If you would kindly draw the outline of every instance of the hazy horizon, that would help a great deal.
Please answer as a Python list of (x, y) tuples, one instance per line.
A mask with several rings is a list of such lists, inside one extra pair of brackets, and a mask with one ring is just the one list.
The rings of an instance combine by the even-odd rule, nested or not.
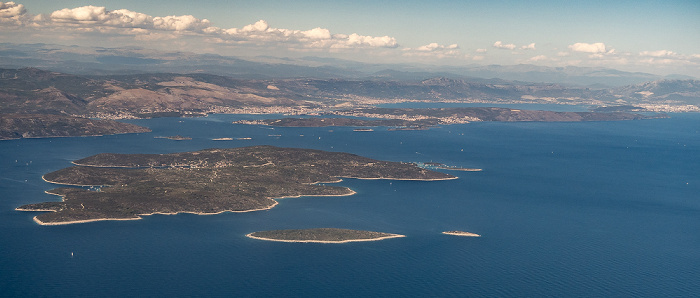
[(700, 4), (692, 1), (640, 2), (609, 2), (597, 1), (582, 3), (545, 1), (484, 3), (469, 1), (442, 1), (437, 3), (396, 1), (339, 3), (308, 0), (295, 2), (259, 1), (252, 3), (232, 3), (221, 1), (205, 1), (194, 5), (187, 1), (54, 1), (27, 0), (0, 3), (0, 35), (5, 42), (115, 47), (136, 46), (161, 50), (219, 54), (224, 56), (325, 57), (372, 63), (398, 63), (459, 66), (476, 65), (516, 65), (600, 67), (661, 75), (678, 74), (700, 77), (700, 19)]

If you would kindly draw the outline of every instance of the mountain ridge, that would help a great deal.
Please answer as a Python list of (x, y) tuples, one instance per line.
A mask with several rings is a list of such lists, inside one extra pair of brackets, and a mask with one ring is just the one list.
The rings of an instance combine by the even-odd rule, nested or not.
[(304, 78), (327, 79), (333, 78), (348, 79), (364, 79), (417, 80), (440, 76), (471, 79), (519, 81), (541, 83), (556, 83), (575, 86), (598, 87), (615, 87), (662, 79), (698, 79), (689, 76), (679, 75), (669, 75), (665, 76), (639, 72), (630, 72), (606, 68), (579, 67), (575, 66), (558, 67), (540, 66), (529, 64), (505, 65), (479, 65), (445, 66), (421, 64), (394, 64), (370, 63), (327, 57), (303, 57), (297, 58), (261, 56), (243, 58), (213, 54), (199, 54), (188, 52), (168, 52), (135, 47), (112, 48), (67, 46), (44, 44), (24, 44), (0, 43), (0, 67), (9, 68), (34, 67), (62, 72), (84, 75), (105, 75), (161, 72), (168, 73), (208, 73), (244, 79), (271, 79)]
[(555, 84), (506, 82), (496, 84), (469, 80), (440, 77), (417, 81), (325, 79), (264, 79), (248, 80), (202, 73), (184, 74), (162, 73), (98, 76), (84, 76), (45, 71), (33, 68), (17, 69), (0, 69), (0, 113), (32, 113), (61, 114), (88, 117), (142, 118), (146, 115), (157, 113), (196, 114), (241, 112), (241, 109), (297, 109), (305, 113), (310, 111), (369, 106), (379, 103), (411, 101), (481, 103), (505, 104), (510, 103), (539, 103), (578, 104), (602, 107), (631, 105), (641, 107), (649, 111), (687, 111), (700, 110), (700, 80), (663, 80), (601, 90)]

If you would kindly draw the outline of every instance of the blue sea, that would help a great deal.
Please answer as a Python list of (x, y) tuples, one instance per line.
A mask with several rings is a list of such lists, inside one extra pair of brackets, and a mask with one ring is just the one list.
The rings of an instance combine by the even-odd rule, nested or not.
[[(670, 119), (610, 122), (555, 123), (507, 123), (491, 122), (444, 126), (424, 131), (392, 131), (377, 127), (374, 132), (353, 132), (351, 127), (313, 128), (277, 128), (231, 124), (234, 120), (271, 117), (256, 115), (212, 115), (202, 118), (168, 118), (127, 121), (152, 128), (152, 133), (90, 137), (32, 139), (0, 141), (0, 296), (49, 297), (200, 296), (266, 297), (271, 296), (313, 296), (358, 297), (366, 296), (559, 297), (681, 297), (700, 296), (700, 114), (672, 114)], [(460, 179), (431, 182), (345, 179), (341, 184), (358, 192), (350, 197), (308, 197), (281, 199), (276, 207), (267, 211), (200, 216), (192, 214), (147, 216), (137, 221), (108, 221), (58, 226), (39, 226), (31, 218), (39, 213), (14, 211), (20, 205), (60, 199), (43, 192), (56, 186), (42, 181), (42, 175), (71, 165), (71, 161), (99, 153), (164, 153), (262, 144), (348, 152), (383, 160), (411, 162), (438, 162), (453, 166), (484, 169), (480, 172), (450, 172)], [(342, 244), (286, 243), (253, 240), (243, 235), (260, 230), (319, 227), (349, 228), (403, 234), (405, 238)], [(463, 230), (483, 235), (479, 238), (441, 235), (445, 230)], [(193, 137), (187, 142), (153, 137), (177, 135)], [(252, 139), (248, 140), (212, 141), (224, 137)]]

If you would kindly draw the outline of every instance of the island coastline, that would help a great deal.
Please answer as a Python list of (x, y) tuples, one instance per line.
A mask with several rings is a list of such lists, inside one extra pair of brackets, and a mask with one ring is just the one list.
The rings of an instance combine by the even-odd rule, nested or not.
[(350, 196), (357, 193), (348, 187), (327, 185), (349, 179), (372, 180), (440, 181), (458, 179), (455, 176), (422, 168), (410, 163), (381, 161), (346, 153), (294, 148), (282, 148), (271, 146), (253, 146), (224, 149), (206, 149), (198, 151), (166, 154), (122, 154), (104, 153), (73, 161), (76, 165), (43, 175), (41, 180), (60, 186), (45, 192), (62, 198), (61, 200), (30, 204), (17, 207), (17, 211), (47, 212), (37, 215), (36, 222), (43, 225), (71, 224), (105, 220), (134, 220), (150, 215), (187, 213), (201, 215), (258, 211), (271, 209), (277, 205), (280, 198)]
[[(394, 238), (401, 238), (406, 237), (405, 235), (367, 231), (354, 230), (330, 228), (319, 228), (315, 229), (291, 230), (281, 230), (269, 231), (255, 232), (244, 235), (249, 238), (258, 240), (279, 242), (296, 243), (316, 243), (333, 244), (340, 243), (361, 242), (376, 241)], [(305, 237), (315, 237), (321, 234), (327, 234), (330, 233), (332, 237), (358, 237), (357, 235), (353, 236), (347, 236), (350, 234), (369, 234), (371, 238), (363, 238), (369, 235), (363, 235), (362, 238), (335, 240), (303, 239)], [(273, 238), (254, 235), (257, 233), (273, 233), (274, 236), (284, 236), (283, 234), (291, 232), (304, 233), (297, 239), (291, 239)]]
[(477, 168), (461, 168), (453, 167), (439, 166), (435, 168), (437, 169), (446, 170), (456, 171), (475, 172), (483, 171), (483, 169)]
[[(60, 222), (43, 222), (35, 216), (33, 219), (38, 225), (62, 225), (84, 223), (100, 221), (127, 220), (139, 220), (143, 219), (143, 216), (160, 215), (174, 215), (183, 214), (206, 215), (216, 215), (229, 212), (234, 213), (243, 213), (269, 210), (275, 207), (279, 204), (278, 199), (296, 198), (305, 197), (336, 197), (351, 196), (357, 193), (354, 190), (347, 188), (350, 192), (346, 194), (330, 195), (307, 195), (289, 196), (269, 198), (275, 202), (268, 207), (246, 210), (225, 210), (217, 212), (208, 213), (204, 212), (195, 212), (183, 211), (166, 213), (168, 212), (159, 212), (138, 214), (133, 218), (99, 218), (83, 220), (79, 220)], [(25, 209), (18, 206), (14, 211), (43, 212), (56, 212), (56, 210), (46, 209)], [(58, 196), (62, 198), (65, 196), (45, 191), (45, 193)], [(320, 183), (335, 183), (333, 182), (317, 182)], [(47, 182), (54, 183), (54, 182), (47, 181)]]
[(449, 235), (465, 237), (481, 237), (481, 235), (474, 233), (462, 231), (445, 231), (441, 234)]

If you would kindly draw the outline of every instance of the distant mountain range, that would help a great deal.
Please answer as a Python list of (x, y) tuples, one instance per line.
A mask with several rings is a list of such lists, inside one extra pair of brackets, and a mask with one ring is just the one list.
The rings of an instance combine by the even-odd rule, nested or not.
[(425, 80), (329, 79), (296, 78), (274, 79), (245, 79), (201, 73), (187, 74), (161, 73), (98, 76), (90, 75), (75, 75), (30, 68), (16, 69), (0, 69), (0, 113), (25, 113), (58, 114), (108, 118), (173, 116), (234, 112), (238, 109), (289, 107), (307, 109), (333, 109), (369, 106), (376, 104), (407, 101), (489, 103), (536, 103), (581, 104), (639, 111), (700, 111), (700, 80), (663, 80), (600, 90), (556, 84), (527, 83), (499, 80), (495, 83), (479, 80), (456, 79), (440, 77)]
[(695, 78), (681, 75), (661, 76), (645, 73), (627, 72), (606, 68), (594, 68), (569, 66), (556, 68), (523, 64), (506, 66), (496, 65), (481, 66), (477, 65), (459, 67), (424, 65), (390, 64), (372, 64), (333, 58), (305, 57), (295, 59), (264, 56), (245, 58), (231, 57), (209, 54), (198, 54), (182, 52), (167, 52), (138, 48), (112, 48), (65, 46), (46, 44), (22, 44), (0, 43), (0, 68), (16, 68), (33, 67), (41, 69), (80, 75), (106, 75), (152, 73), (206, 73), (241, 79), (287, 79), (292, 78), (361, 80), (418, 81), (439, 77), (474, 82), (497, 84), (507, 81), (538, 83), (547, 83), (601, 89), (636, 84), (663, 79), (686, 80)]

